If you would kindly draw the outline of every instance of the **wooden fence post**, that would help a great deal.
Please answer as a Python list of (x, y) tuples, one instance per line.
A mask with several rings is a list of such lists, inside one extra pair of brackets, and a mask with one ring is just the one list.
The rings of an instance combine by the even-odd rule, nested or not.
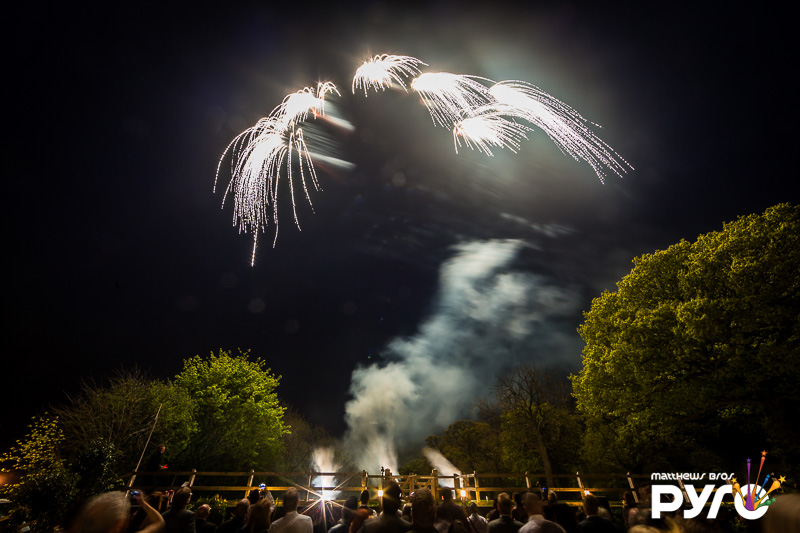
[(626, 474), (628, 482), (632, 492), (634, 500), (638, 505), (639, 502), (639, 497), (637, 491), (633, 482), (631, 476), (630, 472), (627, 472)]
[(249, 493), (250, 487), (252, 487), (254, 475), (254, 470), (251, 469), (249, 479), (248, 477), (247, 485), (246, 483), (247, 487), (245, 490), (245, 494), (244, 496), (246, 499)]
[(480, 502), (480, 498), (479, 483), (478, 478), (477, 471), (474, 470), (473, 473), (474, 484), (475, 490), (475, 499)]

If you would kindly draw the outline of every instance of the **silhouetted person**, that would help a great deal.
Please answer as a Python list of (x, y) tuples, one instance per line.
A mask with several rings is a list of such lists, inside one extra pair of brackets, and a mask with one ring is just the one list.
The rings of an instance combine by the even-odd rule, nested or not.
[(433, 526), (436, 515), (436, 505), (432, 493), (428, 488), (423, 488), (416, 491), (412, 499), (412, 506), (411, 510), (412, 524), (411, 531), (415, 533), (436, 533), (437, 531)]
[[(109, 492), (94, 497), (85, 504), (69, 531), (73, 533), (121, 533), (128, 528), (131, 515), (131, 507), (130, 502), (123, 492)], [(160, 533), (164, 524), (164, 520), (159, 513), (138, 494), (134, 499), (145, 511), (150, 523), (144, 528), (139, 531), (143, 533)]]
[(250, 506), (247, 520), (245, 526), (239, 530), (242, 533), (267, 533), (270, 528), (270, 521), (271, 505), (269, 501), (265, 499), (261, 499), (257, 504)]
[(513, 496), (513, 500), (515, 505), (512, 511), (512, 518), (524, 524), (528, 521), (528, 512), (523, 504), (521, 494), (518, 492), (514, 492)]
[(209, 521), (211, 507), (207, 504), (203, 504), (197, 509), (195, 525), (196, 533), (216, 533), (217, 529), (217, 525)]
[[(159, 472), (167, 469), (167, 466), (165, 456), (166, 446), (163, 444), (159, 444), (156, 449), (148, 459), (143, 468), (144, 472)], [(153, 493), (159, 484), (161, 477), (150, 474), (142, 476), (140, 484), (149, 493)]]
[(469, 523), (471, 533), (487, 533), (488, 529), (488, 521), (478, 513), (478, 507), (473, 501), (469, 506), (470, 514), (468, 517), (468, 525)]
[(500, 515), (498, 519), (490, 521), (488, 527), (488, 533), (516, 533), (523, 525), (522, 523), (513, 519), (511, 515), (512, 511), (512, 501), (507, 493), (501, 493), (498, 499), (498, 508)]
[(541, 499), (540, 493), (536, 492), (528, 492), (525, 496), (525, 507), (528, 513), (527, 521), (519, 531), (521, 533), (565, 533), (565, 530), (557, 523), (546, 519), (544, 515), (544, 503)]
[(192, 496), (191, 490), (187, 487), (183, 487), (175, 493), (172, 499), (172, 507), (162, 514), (165, 524), (165, 533), (195, 533), (195, 526), (196, 516), (194, 512), (190, 511), (186, 508)]
[(454, 522), (456, 520), (461, 520), (465, 526), (468, 522), (466, 514), (460, 505), (453, 502), (453, 493), (451, 489), (447, 489), (442, 492), (443, 502), (439, 504), (436, 515), (437, 519), (444, 520), (450, 523)]
[(402, 492), (399, 485), (394, 481), (390, 481), (384, 490), (382, 498), (382, 513), (375, 519), (366, 520), (358, 531), (361, 533), (405, 533), (411, 528), (411, 524), (402, 519), (397, 515), (400, 509)]
[(273, 522), (269, 529), (270, 533), (313, 533), (313, 522), (311, 518), (305, 515), (298, 514), (297, 509), (299, 502), (299, 493), (295, 488), (289, 488), (284, 495), (283, 505), (285, 513), (283, 517)]
[(348, 533), (350, 525), (352, 522), (355, 515), (355, 511), (358, 507), (359, 501), (355, 496), (350, 496), (344, 503), (342, 510), (342, 517), (337, 524), (331, 527), (328, 531), (328, 533)]
[(586, 514), (586, 519), (579, 523), (581, 533), (618, 533), (618, 530), (613, 522), (605, 518), (598, 516), (599, 502), (595, 496), (588, 494), (583, 501), (583, 509)]
[(778, 496), (774, 502), (769, 505), (768, 512), (764, 515), (763, 522), (763, 533), (796, 533), (800, 532), (800, 494), (786, 494)]
[(232, 518), (222, 523), (217, 529), (217, 533), (235, 533), (245, 525), (250, 503), (248, 499), (242, 499), (235, 506)]

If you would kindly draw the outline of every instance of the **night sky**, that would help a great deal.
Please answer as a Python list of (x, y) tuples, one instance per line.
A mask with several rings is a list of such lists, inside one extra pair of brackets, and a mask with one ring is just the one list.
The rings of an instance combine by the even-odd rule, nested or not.
[[(211, 7), (167, 5), (43, 3), (9, 12), (11, 62), (7, 67), (5, 196), (10, 230), (6, 260), (6, 343), (0, 392), (2, 446), (21, 436), (30, 417), (78, 389), (81, 378), (102, 378), (118, 368), (136, 365), (163, 379), (177, 374), (185, 357), (224, 349), (249, 348), (282, 377), (278, 396), (338, 436), (345, 431), (344, 415), (353, 369), (404, 358), (402, 345), (423, 341), (444, 366), (463, 364), (482, 370), (465, 384), (470, 396), (488, 391), (497, 373), (520, 361), (554, 365), (565, 372), (579, 370), (582, 342), (575, 331), (592, 300), (630, 270), (632, 258), (721, 227), (722, 223), (779, 203), (800, 201), (794, 157), (795, 89), (788, 77), (796, 60), (786, 13), (724, 4), (626, 2), (542, 3), (537, 7), (436, 2), (423, 8), (390, 3), (361, 3), (356, 6), (227, 2)], [(410, 55), (429, 63), (422, 72), (442, 71), (532, 82), (603, 127), (594, 131), (636, 168), (622, 179), (610, 174), (603, 185), (589, 166), (562, 155), (542, 131), (532, 132), (518, 154), (500, 150), (492, 158), (468, 150), (454, 153), (451, 132), (435, 126), (416, 95), (395, 91), (350, 94), (351, 77), (364, 59), (379, 53)], [(260, 238), (255, 267), (250, 266), (252, 238), (232, 227), (233, 207), (212, 191), (217, 163), (229, 140), (278, 105), (285, 95), (320, 81), (334, 81), (343, 95), (330, 99), (338, 114), (355, 126), (353, 132), (310, 120), (327, 150), (353, 167), (315, 164), (323, 191), (312, 193), (314, 211), (298, 201), (302, 232), (293, 227), (289, 208), (283, 208), (277, 247), (271, 249), (272, 227)], [(467, 288), (473, 308), (500, 309), (493, 320), (460, 316), (459, 267), (471, 251), (497, 259), (495, 273), (515, 282), (522, 300), (501, 300), (496, 276)], [(432, 335), (430, 325), (440, 318), (470, 335)], [(466, 397), (451, 416), (465, 416), (470, 408)], [(223, 165), (222, 189), (231, 175)], [(474, 354), (475, 339), (487, 343)], [(508, 334), (511, 322), (523, 333)]]

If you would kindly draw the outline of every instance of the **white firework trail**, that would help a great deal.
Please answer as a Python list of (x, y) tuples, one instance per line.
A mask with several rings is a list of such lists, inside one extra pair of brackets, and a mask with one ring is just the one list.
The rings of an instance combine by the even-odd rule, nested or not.
[(420, 73), (420, 65), (427, 65), (421, 60), (408, 56), (381, 54), (367, 60), (357, 70), (352, 83), (352, 91), (354, 95), (356, 89), (363, 87), (365, 98), (368, 94), (368, 90), (371, 86), (376, 92), (391, 87), (396, 83), (407, 92), (407, 88), (403, 79), (415, 76)]
[(435, 125), (440, 125), (449, 129), (465, 117), (471, 116), (475, 109), (485, 106), (493, 101), (488, 87), (481, 82), (481, 77), (440, 72), (441, 73), (424, 73), (411, 81), (411, 88), (419, 94), (428, 110)]
[(492, 147), (507, 148), (516, 154), (520, 147), (521, 139), (527, 139), (525, 132), (532, 129), (507, 118), (505, 114), (497, 110), (495, 106), (485, 106), (476, 110), (473, 115), (456, 123), (453, 129), (454, 146), (457, 154), (463, 138), (465, 146), (482, 152), (489, 156), (493, 156)]
[(563, 153), (568, 154), (578, 161), (582, 160), (589, 164), (603, 183), (605, 176), (604, 168), (609, 169), (620, 177), (633, 167), (619, 155), (608, 145), (593, 133), (588, 126), (588, 121), (568, 105), (531, 84), (523, 81), (504, 81), (494, 85), (488, 90), (497, 103), (496, 109), (499, 113), (523, 119), (542, 129), (559, 148)]
[(296, 152), (299, 170), (299, 179), (307, 201), (313, 210), (307, 181), (311, 181), (315, 191), (320, 189), (315, 170), (300, 125), (312, 113), (314, 117), (324, 114), (324, 99), (326, 94), (338, 91), (332, 83), (319, 83), (316, 92), (308, 87), (289, 95), (270, 114), (234, 138), (225, 149), (218, 164), (214, 188), (215, 192), (222, 163), (228, 152), (232, 152), (231, 178), (222, 200), (223, 208), (229, 193), (233, 193), (234, 201), (233, 225), (239, 227), (240, 233), (252, 231), (254, 241), (250, 265), (254, 264), (259, 230), (265, 232), (271, 217), (275, 225), (274, 248), (278, 234), (278, 192), (280, 180), (285, 168), (295, 225), (300, 229), (296, 208), (294, 176), (292, 170), (292, 151)]

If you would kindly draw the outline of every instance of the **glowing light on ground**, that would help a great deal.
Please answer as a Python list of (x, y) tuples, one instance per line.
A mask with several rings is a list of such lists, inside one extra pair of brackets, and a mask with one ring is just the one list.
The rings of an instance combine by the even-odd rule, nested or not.
[[(318, 472), (323, 473), (336, 472), (340, 469), (340, 465), (335, 461), (334, 454), (334, 449), (323, 447), (314, 449), (312, 456), (312, 467)], [(334, 476), (326, 475), (322, 475), (314, 479), (313, 486), (330, 487), (335, 487), (336, 485)], [(326, 489), (324, 488), (320, 490), (320, 499), (324, 501), (329, 500), (335, 500), (340, 491)]]

